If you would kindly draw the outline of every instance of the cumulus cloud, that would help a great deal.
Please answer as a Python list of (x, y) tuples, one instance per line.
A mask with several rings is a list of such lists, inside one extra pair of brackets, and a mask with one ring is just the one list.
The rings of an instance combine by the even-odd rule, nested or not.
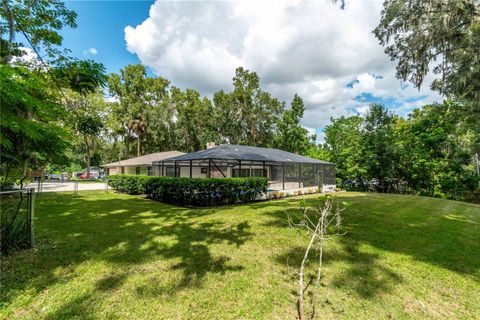
[(379, 21), (383, 1), (347, 1), (344, 10), (330, 0), (304, 1), (296, 0), (248, 1), (215, 1), (209, 2), (157, 1), (151, 6), (148, 18), (137, 26), (127, 26), (124, 31), (127, 49), (138, 56), (141, 62), (150, 67), (155, 74), (166, 77), (178, 86), (196, 88), (208, 96), (219, 89), (230, 90), (235, 67), (242, 66), (259, 73), (263, 87), (280, 99), (288, 101), (298, 92), (306, 103), (306, 112), (303, 123), (306, 128), (322, 129), (332, 117), (365, 112), (370, 101), (385, 101), (390, 108), (401, 114), (405, 114), (414, 106), (440, 99), (426, 88), (419, 91), (410, 85), (403, 85), (395, 77), (394, 63), (390, 61), (371, 32)]
[(83, 54), (86, 55), (97, 55), (98, 52), (97, 49), (92, 47), (93, 48), (90, 48), (84, 51)]

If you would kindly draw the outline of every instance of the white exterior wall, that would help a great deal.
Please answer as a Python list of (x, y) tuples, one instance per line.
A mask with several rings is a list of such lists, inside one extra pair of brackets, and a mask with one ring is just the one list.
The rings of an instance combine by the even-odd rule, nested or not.
[[(118, 167), (113, 167), (109, 169), (109, 175), (120, 174), (122, 174), (122, 168), (124, 168), (124, 174), (130, 174), (135, 175), (136, 173), (136, 166), (120, 166)], [(140, 175), (147, 175), (148, 171), (148, 170), (147, 166), (140, 166)]]

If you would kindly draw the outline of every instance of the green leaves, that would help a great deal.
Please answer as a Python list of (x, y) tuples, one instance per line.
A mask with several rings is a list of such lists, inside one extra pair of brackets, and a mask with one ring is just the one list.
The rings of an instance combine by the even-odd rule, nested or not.
[(259, 195), (267, 191), (268, 183), (267, 178), (261, 177), (208, 179), (202, 178), (178, 178), (149, 176), (129, 175), (115, 175), (109, 177), (109, 185), (121, 192), (126, 192), (132, 194), (141, 194), (145, 193), (150, 198), (160, 201), (182, 205), (203, 206), (211, 206), (232, 203), (253, 201)]
[(480, 100), (480, 85), (478, 81), (480, 74), (480, 4), (477, 0), (435, 1), (400, 0), (385, 0), (380, 23), (373, 32), (385, 49), (385, 51), (392, 59), (397, 61), (397, 77), (405, 81), (410, 81), (417, 87), (421, 86), (428, 72), (432, 70), (437, 76), (431, 88), (446, 96), (473, 102), (477, 102), (476, 111), (480, 111), (478, 104)]
[(337, 177), (342, 179), (343, 188), (389, 192), (415, 192), (426, 195), (443, 194), (455, 190), (474, 190), (478, 184), (479, 177), (475, 176), (473, 159), (472, 155), (477, 151), (480, 134), (480, 123), (472, 123), (469, 118), (463, 117), (456, 102), (446, 101), (442, 104), (432, 104), (413, 111), (407, 120), (390, 114), (382, 105), (371, 105), (369, 112), (364, 116), (343, 117), (332, 121), (325, 129), (326, 137), (325, 149), (330, 153), (330, 160), (336, 164)]
[(0, 94), (2, 102), (0, 122), (1, 128), (0, 142), (2, 149), (1, 156), (1, 165), (4, 173), (12, 170), (17, 171), (19, 176), (9, 178), (20, 178), (25, 175), (26, 170), (40, 166), (50, 161), (61, 162), (65, 160), (65, 152), (68, 145), (69, 133), (67, 129), (59, 123), (58, 119), (66, 118), (63, 107), (58, 103), (42, 73), (33, 73), (26, 69), (0, 65)]
[(90, 93), (93, 93), (106, 85), (107, 76), (105, 74), (105, 68), (103, 64), (94, 62), (93, 60), (75, 60), (62, 63), (62, 64), (53, 70), (53, 73), (59, 81), (63, 82), (65, 86), (82, 95), (86, 95)]
[(313, 145), (313, 141), (309, 138), (307, 130), (301, 126), (300, 122), (303, 117), (305, 109), (303, 101), (299, 95), (295, 95), (291, 103), (291, 108), (283, 111), (282, 117), (278, 124), (278, 133), (276, 137), (276, 141), (275, 146), (280, 149), (299, 154), (305, 154), (309, 148)]

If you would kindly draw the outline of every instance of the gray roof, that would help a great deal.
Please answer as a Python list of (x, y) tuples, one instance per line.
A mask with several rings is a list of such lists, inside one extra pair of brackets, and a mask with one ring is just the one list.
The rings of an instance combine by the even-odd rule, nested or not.
[(168, 151), (166, 152), (162, 152), (149, 154), (142, 156), (128, 159), (115, 162), (102, 165), (102, 167), (107, 167), (128, 166), (151, 166), (154, 161), (161, 161), (173, 157), (184, 155), (184, 153), (177, 151)]
[(221, 160), (264, 161), (269, 162), (302, 163), (331, 164), (332, 163), (307, 157), (292, 153), (277, 149), (228, 144), (224, 144), (219, 146), (208, 149), (182, 155), (167, 159), (167, 161), (180, 161), (217, 159)]

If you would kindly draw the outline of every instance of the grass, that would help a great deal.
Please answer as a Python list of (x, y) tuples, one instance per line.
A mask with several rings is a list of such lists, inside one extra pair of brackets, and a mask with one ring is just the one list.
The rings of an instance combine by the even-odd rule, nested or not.
[[(148, 200), (141, 197), (87, 190), (75, 196), (66, 193), (44, 194), (37, 198), (36, 223), (37, 247), (2, 259), (0, 317), (4, 319), (153, 319), (291, 319), (296, 317), (296, 278), (289, 267), (298, 267), (306, 242), (307, 236), (286, 227), (285, 209), (297, 207), (298, 199), (279, 200), (242, 205), (200, 209), (181, 208)], [(325, 254), (325, 269), (319, 301), (321, 315), (327, 319), (363, 319), (480, 318), (480, 206), (432, 198), (394, 195), (344, 193), (339, 196), (352, 204), (344, 214), (344, 223), (348, 230), (347, 234), (330, 243)], [(308, 196), (309, 201), (313, 203), (316, 197)]]

